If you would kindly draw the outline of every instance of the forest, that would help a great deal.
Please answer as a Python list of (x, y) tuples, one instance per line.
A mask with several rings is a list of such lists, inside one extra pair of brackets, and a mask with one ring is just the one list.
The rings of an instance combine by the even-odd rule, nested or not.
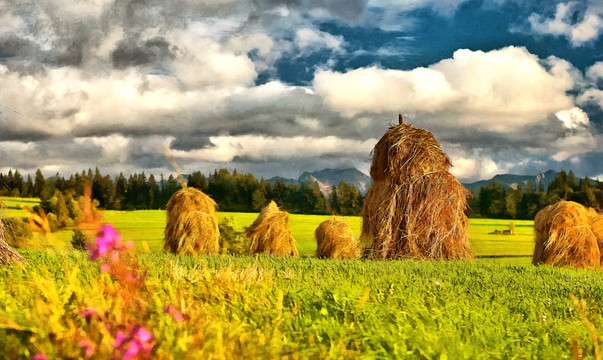
[[(0, 174), (0, 196), (37, 197), (41, 199), (41, 207), (49, 212), (61, 211), (53, 208), (83, 195), (86, 186), (91, 186), (92, 198), (96, 200), (99, 208), (113, 210), (163, 209), (173, 193), (181, 188), (180, 182), (170, 174), (166, 179), (162, 174), (157, 179), (153, 174), (137, 173), (126, 176), (122, 173), (117, 176), (103, 175), (98, 168), (74, 174), (66, 178), (58, 174), (45, 178), (39, 169), (32, 178), (30, 174), (25, 178), (16, 170)], [(332, 186), (325, 196), (316, 182), (298, 183), (286, 183), (280, 180), (272, 182), (256, 178), (254, 174), (218, 169), (208, 175), (196, 171), (188, 176), (186, 182), (188, 186), (197, 188), (211, 196), (219, 205), (220, 211), (257, 212), (270, 200), (276, 201), (278, 205), (293, 213), (319, 214), (360, 215), (364, 196), (355, 186), (342, 182)], [(515, 188), (505, 189), (502, 184), (495, 181), (469, 196), (469, 216), (476, 217), (510, 219), (532, 219), (540, 209), (561, 199), (573, 201), (601, 210), (603, 202), (603, 181), (593, 181), (589, 178), (577, 179), (573, 172), (561, 171), (545, 190), (543, 184), (518, 184)]]

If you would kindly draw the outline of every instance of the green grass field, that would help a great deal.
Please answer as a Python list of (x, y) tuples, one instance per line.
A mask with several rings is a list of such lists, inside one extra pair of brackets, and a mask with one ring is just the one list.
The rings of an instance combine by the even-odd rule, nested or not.
[[(26, 252), (26, 267), (0, 267), (0, 353), (5, 358), (29, 358), (41, 352), (51, 358), (83, 358), (83, 350), (77, 347), (79, 337), (89, 334), (96, 339), (98, 358), (110, 358), (113, 345), (112, 334), (122, 322), (137, 321), (151, 332), (155, 340), (152, 359), (234, 359), (238, 358), (349, 359), (566, 359), (571, 358), (573, 342), (589, 358), (594, 358), (595, 348), (588, 326), (595, 326), (596, 336), (601, 336), (603, 320), (596, 305), (603, 302), (603, 272), (515, 265), (487, 260), (467, 262), (393, 261), (345, 261), (323, 260), (310, 257), (282, 258), (263, 256), (177, 256), (158, 252), (140, 255), (148, 272), (145, 286), (139, 293), (142, 305), (129, 309), (127, 303), (110, 295), (118, 285), (107, 276), (100, 273), (98, 263), (87, 261), (83, 252), (64, 255), (39, 250)], [(585, 301), (588, 320), (582, 319), (571, 299), (572, 293)], [(78, 313), (85, 308), (99, 309), (102, 315), (87, 323)], [(177, 322), (164, 312), (167, 305), (175, 305), (184, 315), (184, 321)]]
[[(533, 250), (533, 221), (521, 220), (513, 220), (516, 226), (515, 235), (495, 235), (489, 234), (495, 230), (503, 230), (508, 228), (510, 220), (481, 219), (470, 219), (470, 238), (476, 255), (498, 258), (516, 263), (528, 263)], [(143, 242), (146, 242), (152, 251), (158, 251), (162, 249), (163, 243), (163, 233), (166, 221), (164, 210), (142, 210), (138, 211), (104, 211), (104, 221), (113, 224), (122, 234), (124, 238), (135, 242), (138, 249), (143, 249)], [(301, 255), (312, 255), (316, 248), (314, 236), (314, 231), (321, 222), (331, 218), (330, 216), (290, 214), (290, 221), (291, 229), (298, 244), (298, 249)], [(37, 200), (17, 198), (2, 198), (6, 205), (5, 216), (10, 217), (27, 217), (27, 212), (21, 209), (23, 205), (31, 207), (37, 204)], [(241, 229), (251, 224), (258, 215), (254, 213), (219, 213), (219, 217), (232, 216), (237, 225)], [(344, 217), (352, 227), (355, 235), (359, 239), (361, 228), (361, 217)], [(72, 230), (57, 232), (54, 236), (63, 241), (70, 241), (72, 234)]]
[[(105, 221), (111, 223), (141, 250), (147, 242), (152, 252), (138, 254), (146, 275), (144, 286), (124, 299), (118, 295), (130, 290), (100, 269), (100, 263), (87, 260), (86, 253), (45, 250), (21, 250), (28, 261), (24, 266), (0, 267), (0, 354), (5, 358), (30, 358), (43, 353), (49, 358), (85, 358), (80, 339), (94, 339), (96, 358), (120, 358), (115, 346), (116, 333), (134, 324), (144, 326), (153, 336), (152, 359), (227, 359), (250, 358), (333, 359), (552, 359), (595, 358), (603, 344), (603, 318), (598, 310), (603, 302), (603, 272), (529, 265), (533, 244), (532, 221), (514, 221), (516, 235), (493, 235), (491, 231), (508, 229), (509, 220), (471, 219), (471, 242), (479, 259), (465, 262), (338, 260), (323, 260), (308, 256), (285, 258), (265, 256), (179, 256), (161, 252), (165, 216), (164, 211), (105, 211)], [(313, 233), (317, 225), (331, 216), (290, 215), (291, 227), (303, 255), (311, 255), (315, 248)], [(240, 228), (251, 224), (257, 214), (222, 212), (219, 216), (232, 216)], [(24, 216), (21, 199), (7, 198), (5, 215)], [(78, 313), (90, 307), (99, 312), (92, 320), (86, 320)], [(183, 320), (175, 320), (165, 307), (172, 306), (182, 312)], [(347, 217), (356, 234), (360, 232), (360, 217)], [(67, 241), (72, 232), (65, 231), (56, 235)]]

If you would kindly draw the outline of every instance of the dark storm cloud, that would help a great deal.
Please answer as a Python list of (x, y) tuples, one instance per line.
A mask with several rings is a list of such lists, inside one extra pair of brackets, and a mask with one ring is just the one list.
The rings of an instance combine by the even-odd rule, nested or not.
[(170, 162), (168, 160), (163, 154), (157, 153), (151, 153), (139, 152), (135, 151), (128, 154), (127, 161), (132, 164), (139, 168), (143, 169), (166, 168), (171, 168)]
[(34, 159), (36, 158), (45, 159), (55, 159), (57, 160), (68, 159), (72, 161), (81, 160), (90, 161), (92, 158), (97, 160), (101, 158), (102, 151), (102, 147), (93, 143), (88, 141), (82, 142), (75, 142), (69, 138), (54, 138), (36, 142), (33, 148), (27, 151), (27, 157)]
[(181, 150), (186, 151), (200, 149), (210, 148), (215, 146), (207, 136), (184, 133), (175, 134), (175, 139), (170, 142), (170, 148), (177, 150)]
[(50, 134), (42, 131), (31, 129), (16, 129), (12, 127), (4, 125), (0, 119), (0, 141), (13, 141), (28, 142), (44, 140), (51, 138), (53, 136)]
[(83, 57), (83, 46), (84, 48), (83, 40), (74, 40), (68, 44), (64, 51), (57, 55), (56, 60), (57, 65), (62, 66), (78, 66), (82, 63)]
[(463, 127), (451, 125), (446, 125), (436, 119), (423, 120), (419, 117), (415, 126), (424, 127), (430, 130), (439, 141), (449, 143), (462, 144), (467, 147), (472, 148), (488, 148), (494, 151), (502, 151), (510, 149), (514, 149), (518, 151), (525, 148), (536, 147), (545, 147), (566, 134), (570, 131), (564, 128), (561, 122), (552, 116), (538, 123), (529, 125), (524, 125), (518, 130), (511, 127), (505, 132), (496, 132), (490, 131), (476, 127)]
[(6, 59), (16, 57), (26, 57), (31, 56), (36, 53), (40, 51), (38, 46), (36, 44), (29, 40), (21, 38), (13, 34), (8, 34), (0, 38), (0, 59)]
[(170, 44), (163, 37), (157, 37), (140, 43), (129, 40), (120, 42), (111, 55), (112, 62), (114, 67), (120, 69), (132, 66), (146, 65), (171, 59), (175, 57), (170, 48)]

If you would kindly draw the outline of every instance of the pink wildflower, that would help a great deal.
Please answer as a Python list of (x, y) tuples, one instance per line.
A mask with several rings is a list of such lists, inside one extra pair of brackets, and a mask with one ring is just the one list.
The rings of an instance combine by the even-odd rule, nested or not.
[(176, 310), (174, 306), (170, 305), (164, 307), (164, 313), (166, 314), (170, 314), (172, 315), (176, 322), (180, 322), (184, 320), (184, 315), (180, 312)]
[(33, 359), (36, 360), (48, 360), (48, 358), (45, 354), (39, 353), (35, 355)]
[(150, 355), (153, 346), (152, 341), (152, 335), (144, 328), (136, 325), (128, 335), (127, 335), (122, 332), (118, 332), (116, 337), (114, 347), (118, 349), (124, 350), (122, 359), (126, 360), (133, 359), (140, 355)]
[(98, 233), (94, 244), (88, 244), (87, 246), (90, 253), (90, 260), (95, 260), (105, 255), (110, 251), (114, 249), (119, 245), (121, 241), (121, 237), (119, 233), (114, 229), (112, 225), (107, 224), (102, 226)]
[(85, 309), (80, 311), (79, 314), (87, 319), (88, 319), (97, 314), (97, 310), (91, 308), (87, 308)]
[(91, 357), (94, 353), (95, 349), (94, 345), (90, 340), (87, 339), (80, 341), (78, 344), (81, 348), (85, 350), (85, 354), (86, 358), (87, 358)]

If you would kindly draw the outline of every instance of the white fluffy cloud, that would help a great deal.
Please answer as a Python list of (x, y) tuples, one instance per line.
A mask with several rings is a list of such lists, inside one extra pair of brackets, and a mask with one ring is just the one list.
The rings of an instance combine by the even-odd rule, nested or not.
[(603, 61), (599, 61), (591, 66), (587, 69), (586, 74), (587, 79), (588, 79), (594, 83), (596, 83), (598, 80), (603, 79)]
[(603, 79), (603, 60), (594, 64), (586, 70), (586, 80), (590, 83), (590, 87), (585, 88), (582, 92), (577, 99), (578, 104), (582, 104), (585, 105), (590, 104), (594, 104), (598, 105), (603, 110), (603, 91), (598, 86)]
[(377, 139), (370, 139), (363, 141), (344, 139), (335, 136), (315, 137), (300, 136), (290, 137), (270, 137), (258, 135), (243, 135), (239, 136), (220, 136), (210, 137), (211, 142), (216, 145), (208, 149), (202, 149), (185, 152), (179, 151), (173, 151), (174, 155), (182, 159), (217, 162), (230, 162), (238, 158), (243, 157), (252, 161), (268, 161), (277, 160), (284, 161), (299, 158), (312, 158), (325, 155), (350, 155), (361, 156), (370, 152)]
[(451, 59), (446, 59), (426, 68), (417, 68), (409, 71), (380, 69), (375, 67), (358, 69), (343, 73), (328, 71), (318, 72), (313, 85), (329, 105), (350, 116), (363, 112), (398, 112), (409, 113), (422, 111), (432, 113), (450, 114), (451, 121), (466, 126), (479, 126), (490, 130), (505, 132), (512, 126), (521, 126), (537, 122), (552, 113), (573, 107), (573, 99), (565, 93), (574, 86), (573, 73), (567, 63), (555, 58), (546, 60), (551, 67), (548, 71), (536, 56), (529, 53), (525, 48), (509, 47), (489, 52), (462, 50), (456, 51)]
[(303, 28), (297, 30), (295, 34), (294, 41), (295, 46), (304, 52), (314, 52), (325, 49), (337, 52), (342, 52), (343, 50), (344, 41), (342, 36), (334, 36), (328, 33), (312, 28)]
[[(514, 148), (525, 149), (523, 156), (536, 156), (558, 162), (575, 159), (579, 155), (597, 150), (599, 137), (591, 127), (587, 114), (576, 105), (576, 100), (568, 92), (583, 84), (582, 74), (565, 61), (552, 57), (543, 60), (528, 52), (525, 48), (508, 47), (488, 52), (464, 50), (457, 50), (452, 57), (425, 68), (418, 68), (406, 71), (381, 69), (376, 67), (357, 69), (342, 73), (327, 70), (315, 74), (314, 87), (330, 106), (350, 117), (372, 114), (395, 114), (399, 112), (409, 115), (412, 122), (431, 130), (439, 137), (455, 162), (454, 172), (462, 178), (483, 178), (517, 167), (517, 162), (504, 162), (497, 153)], [(480, 133), (467, 139), (461, 134)], [(463, 144), (464, 150), (459, 149), (458, 144)]]
[(564, 36), (570, 41), (573, 46), (581, 46), (586, 43), (597, 39), (603, 30), (603, 6), (600, 4), (589, 4), (584, 12), (581, 20), (577, 22), (573, 21), (579, 3), (573, 0), (572, 2), (560, 3), (557, 6), (554, 18), (547, 18), (535, 13), (531, 14), (528, 20), (531, 26), (532, 31), (539, 34), (548, 34), (558, 36)]

